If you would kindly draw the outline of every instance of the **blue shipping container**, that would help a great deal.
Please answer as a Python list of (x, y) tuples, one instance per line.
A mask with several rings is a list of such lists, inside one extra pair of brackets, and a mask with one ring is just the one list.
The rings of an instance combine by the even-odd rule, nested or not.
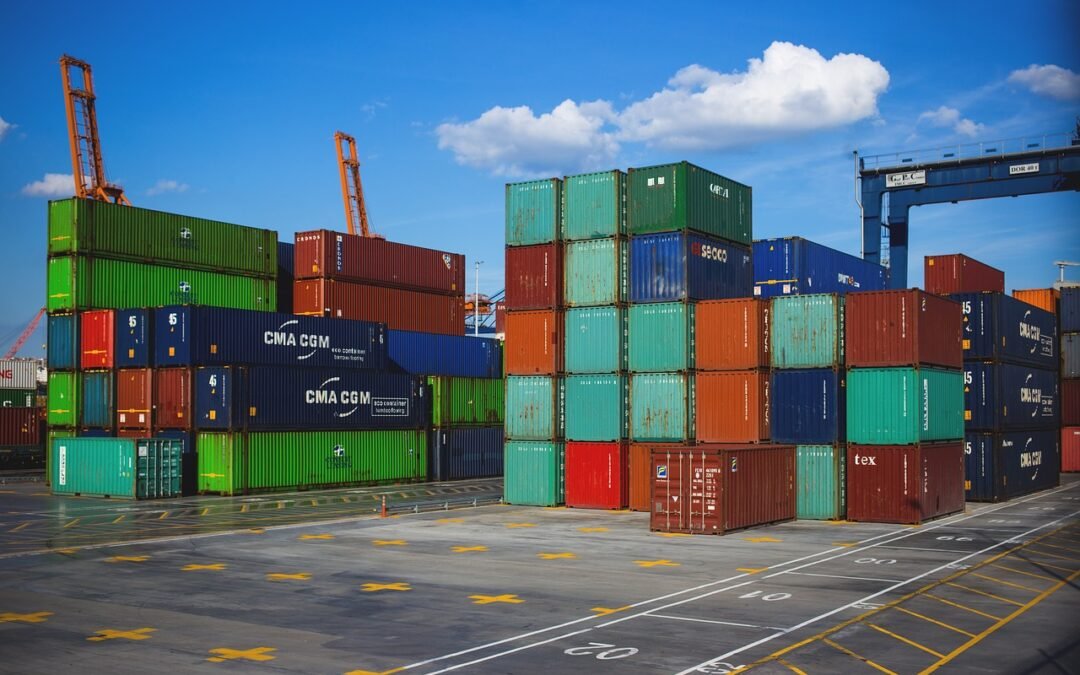
[(1030, 429), (1046, 429), (1058, 426), (1059, 408), (1058, 371), (994, 362), (964, 362), (964, 417), (966, 430), (1007, 431)]
[(184, 497), (196, 494), (198, 485), (197, 464), (197, 457), (195, 445), (195, 434), (189, 431), (175, 429), (157, 430), (152, 437), (183, 441), (183, 451), (181, 457), (181, 492)]
[(237, 387), (246, 387), (247, 379), (243, 368), (233, 366), (199, 367), (195, 373), (195, 413), (194, 424), (196, 429), (213, 429), (226, 430), (243, 428), (249, 411), (244, 409), (248, 396), (246, 390), (232, 391)]
[(1065, 287), (1060, 290), (1060, 301), (1059, 305), (1060, 329), (1062, 333), (1073, 332), (1080, 332), (1080, 287)]
[(439, 375), (461, 377), (502, 378), (502, 349), (498, 341), (490, 338), (436, 334), (389, 329), (387, 338), (389, 358), (395, 366), (404, 372), (415, 375)]
[(1060, 477), (1060, 438), (1057, 430), (1005, 433), (966, 433), (965, 438), (965, 498), (970, 501), (1002, 501), (1058, 486)]
[(120, 309), (115, 311), (115, 367), (120, 368), (145, 368), (151, 365), (150, 353), (151, 345), (152, 315), (151, 309)]
[(78, 314), (57, 314), (49, 315), (47, 322), (47, 365), (50, 370), (73, 370), (77, 368), (80, 354), (78, 335)]
[(85, 427), (100, 428), (107, 429), (112, 428), (115, 414), (115, 392), (113, 371), (86, 371), (78, 375), (82, 385), (80, 405), (80, 424)]
[(887, 270), (882, 266), (799, 237), (788, 237), (758, 240), (753, 243), (753, 256), (754, 296), (767, 297), (814, 293), (845, 293), (853, 291), (885, 290), (887, 286)]
[(428, 446), (429, 456), (429, 480), (442, 481), (501, 476), (503, 475), (504, 448), (503, 427), (446, 428), (438, 428), (432, 429)]
[(381, 370), (386, 367), (386, 330), (384, 324), (369, 322), (200, 306), (173, 306), (155, 309), (154, 342), (155, 365), (159, 367), (199, 365), (271, 365)]
[(773, 442), (806, 445), (832, 445), (845, 440), (846, 420), (845, 380), (843, 370), (825, 369), (786, 370), (773, 370), (771, 377), (771, 437)]
[(680, 233), (655, 234), (631, 238), (631, 301), (637, 303), (660, 302), (680, 300), (701, 300), (746, 297), (751, 294), (753, 275), (750, 249), (719, 239), (696, 234)]
[(982, 293), (954, 294), (949, 297), (962, 305), (964, 325), (962, 343), (965, 360), (998, 360), (1032, 365), (1043, 368), (1058, 368), (1058, 350), (1056, 346), (1057, 321), (1053, 314), (1001, 293), (986, 292)]

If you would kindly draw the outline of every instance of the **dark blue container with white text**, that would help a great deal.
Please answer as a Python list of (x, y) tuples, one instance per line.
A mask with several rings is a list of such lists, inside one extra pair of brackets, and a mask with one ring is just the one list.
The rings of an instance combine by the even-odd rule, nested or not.
[(839, 293), (885, 290), (888, 282), (888, 271), (880, 265), (799, 237), (788, 237), (753, 241), (754, 296), (767, 297), (806, 294)]
[(986, 433), (972, 432), (965, 434), (965, 498), (970, 501), (1001, 501), (1057, 486), (1060, 481), (1060, 437), (1056, 429), (1039, 431), (1000, 433)]
[(681, 233), (666, 233), (632, 237), (630, 245), (630, 286), (632, 303), (644, 303), (748, 297), (752, 292), (753, 272), (750, 249), (721, 239), (697, 234)]
[(994, 292), (951, 294), (951, 299), (960, 303), (963, 313), (962, 346), (965, 360), (998, 360), (1050, 369), (1058, 368), (1059, 351), (1057, 347), (1057, 321), (1053, 314), (1006, 295)]

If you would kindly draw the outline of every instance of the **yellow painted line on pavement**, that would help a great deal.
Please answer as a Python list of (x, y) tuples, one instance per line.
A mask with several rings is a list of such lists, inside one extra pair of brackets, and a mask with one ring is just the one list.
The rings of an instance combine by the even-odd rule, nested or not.
[(603, 616), (619, 612), (624, 611), (632, 607), (628, 605), (621, 607), (617, 608), (595, 607), (591, 608), (591, 611), (596, 612), (597, 616)]
[(207, 658), (207, 661), (218, 663), (228, 660), (235, 660), (268, 661), (277, 658), (268, 654), (276, 650), (275, 648), (265, 647), (258, 647), (246, 650), (238, 650), (227, 648), (217, 648), (209, 650), (209, 653), (217, 655)]
[(121, 515), (114, 519), (111, 524), (118, 524), (123, 521), (126, 517), (126, 515)]
[(275, 581), (294, 580), (310, 580), (312, 577), (311, 573), (302, 572), (300, 573), (267, 573), (266, 576), (267, 580)]
[(78, 523), (81, 519), (82, 518), (75, 518), (75, 519), (69, 522), (63, 526), (63, 529), (66, 529)]
[(226, 569), (227, 565), (224, 563), (213, 563), (209, 564), (188, 564), (181, 568), (181, 571), (221, 571)]
[(608, 532), (610, 528), (602, 527), (582, 527), (577, 529), (584, 533), (599, 533)]
[(8, 531), (11, 532), (17, 532), (23, 529), (31, 524), (31, 521), (28, 521), (21, 524), (10, 530)]
[(247, 513), (249, 508), (249, 505), (245, 503), (246, 504), (242, 504), (240, 513)]
[(485, 552), (489, 550), (487, 546), (481, 545), (475, 546), (453, 546), (451, 550), (456, 553), (477, 552)]
[(1066, 556), (1050, 552), (1040, 550), (1032, 548), (1030, 551), (1039, 555), (1043, 555), (1072, 562), (1080, 562), (1080, 559)]
[(952, 582), (947, 582), (945, 584), (981, 595), (1009, 604), (1017, 606), (1021, 606), (1024, 604), (1019, 602), (993, 594), (991, 593)]
[(753, 568), (745, 567), (743, 568), (737, 568), (736, 571), (752, 575), (757, 574), (770, 568), (767, 567), (763, 568)]
[(124, 630), (106, 629), (98, 630), (94, 636), (86, 637), (87, 641), (92, 641), (96, 642), (114, 639), (143, 640), (151, 638), (150, 633), (155, 632), (157, 629), (145, 627), (126, 631)]
[(105, 561), (112, 563), (125, 562), (140, 563), (146, 561), (151, 557), (147, 555), (135, 556), (125, 556), (119, 555), (110, 557)]
[(511, 529), (520, 528), (526, 528), (537, 527), (534, 523), (521, 522), (523, 523), (507, 523), (506, 527)]
[(434, 521), (438, 524), (458, 524), (463, 523), (466, 521), (462, 518), (441, 518)]
[(1056, 582), (1056, 579), (1047, 576), (1019, 570), (995, 563), (991, 566), (1004, 570), (1038, 579), (1051, 582)]
[(865, 625), (871, 628), (891, 637), (939, 658), (943, 658), (944, 655), (922, 644), (877, 625), (869, 622), (864, 622)]
[(159, 517), (157, 518), (160, 520), (166, 519), (170, 514), (170, 512), (168, 511), (163, 511)]
[(898, 674), (882, 666), (867, 658), (860, 655), (828, 638), (823, 638), (823, 642), (844, 653), (852, 657), (869, 665), (879, 671), (888, 675), (898, 675)]
[(756, 537), (744, 538), (744, 540), (753, 543), (779, 543), (783, 541), (781, 539), (775, 538), (768, 536), (760, 536)]
[(48, 620), (48, 617), (54, 614), (51, 612), (44, 611), (33, 613), (23, 614), (7, 612), (0, 614), (0, 623), (11, 622), (34, 623), (42, 623)]
[(1034, 593), (1039, 593), (1042, 589), (1033, 588), (1031, 587), (1022, 585), (981, 574), (972, 572), (972, 575), (983, 579), (1022, 590)]
[(1039, 543), (1039, 546), (1044, 546), (1057, 549), (1068, 551), (1072, 553), (1080, 554), (1080, 550), (1075, 549), (1070, 547), (1060, 546), (1061, 545), (1051, 544), (1043, 541)]
[(895, 609), (920, 619), (937, 625), (952, 631), (966, 635), (970, 637), (975, 637), (975, 634), (969, 632), (956, 627), (944, 622), (924, 615), (901, 606), (896, 606)]
[(373, 540), (372, 544), (376, 546), (406, 546), (408, 541), (400, 539), (394, 540)]
[(408, 591), (412, 590), (411, 585), (404, 582), (396, 582), (394, 583), (381, 584), (377, 583), (364, 583), (361, 589), (364, 592), (391, 591)]
[(335, 535), (327, 533), (323, 533), (319, 534), (303, 534), (298, 537), (298, 540), (304, 541), (305, 540), (331, 540), (335, 538)]
[(650, 561), (646, 560), (635, 560), (634, 563), (644, 568), (661, 567), (673, 567), (681, 565), (679, 563), (664, 559)]
[(569, 552), (562, 552), (558, 553), (538, 553), (537, 556), (542, 559), (546, 560), (563, 559), (573, 559), (577, 557), (575, 553)]
[(786, 667), (797, 675), (807, 675), (807, 673), (789, 662), (783, 659), (777, 659), (778, 663), (779, 663)]
[(1031, 564), (1035, 565), (1039, 567), (1043, 567), (1059, 571), (1067, 574), (1076, 571), (1075, 569), (1062, 567), (1060, 566), (1040, 561), (1026, 560)]
[(662, 532), (658, 533), (652, 533), (658, 536), (668, 538), (693, 537), (694, 536), (688, 533), (674, 532)]
[(473, 600), (473, 604), (484, 605), (499, 603), (516, 604), (520, 604), (526, 602), (513, 593), (493, 596), (485, 595), (472, 595), (468, 597)]
[(1000, 619), (1001, 617), (978, 610), (956, 602), (951, 601), (930, 593), (926, 593), (919, 597), (929, 598), (937, 601), (984, 617), (996, 621)]
[(200, 513), (200, 516), (206, 516), (210, 512), (210, 508), (208, 507), (204, 507)]

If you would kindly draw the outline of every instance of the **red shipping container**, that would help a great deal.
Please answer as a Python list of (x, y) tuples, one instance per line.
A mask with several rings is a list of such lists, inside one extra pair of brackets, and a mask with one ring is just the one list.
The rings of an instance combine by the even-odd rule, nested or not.
[(628, 501), (628, 447), (626, 443), (603, 442), (567, 442), (565, 450), (565, 502), (568, 507), (602, 509), (625, 509)]
[(768, 440), (770, 436), (770, 381), (768, 372), (763, 370), (744, 371), (696, 372), (695, 377), (695, 403), (696, 441), (703, 443), (752, 443)]
[(629, 446), (628, 458), (629, 462), (628, 481), (628, 505), (631, 510), (636, 511), (647, 512), (651, 510), (651, 453), (654, 448), (660, 448), (683, 447), (678, 443), (662, 443), (642, 444), (634, 443)]
[(732, 370), (766, 368), (770, 366), (769, 340), (771, 306), (768, 299), (742, 298), (726, 300), (711, 300), (698, 303), (696, 307), (695, 324), (695, 354), (696, 368), (700, 370)]
[(1004, 272), (962, 254), (936, 256), (925, 256), (924, 261), (924, 284), (926, 292), (938, 295), (947, 295), (957, 293), (993, 292), (1004, 293)]
[(145, 438), (152, 437), (150, 433), (146, 430), (140, 429), (118, 429), (116, 432), (116, 437), (123, 438)]
[(193, 370), (186, 368), (163, 368), (157, 370), (153, 379), (154, 397), (154, 412), (156, 420), (156, 427), (164, 429), (190, 429), (194, 412), (192, 408), (192, 392)]
[(39, 408), (28, 408), (0, 407), (0, 446), (25, 446), (42, 445), (42, 420)]
[(463, 296), (465, 289), (465, 256), (376, 238), (322, 230), (296, 233), (295, 241), (294, 279), (322, 278), (348, 281), (449, 295)]
[(497, 334), (505, 334), (505, 324), (506, 306), (505, 302), (500, 301), (495, 304), (494, 313), (495, 311), (495, 330)]
[(1061, 452), (1061, 472), (1080, 472), (1080, 426), (1062, 427)]
[(651, 489), (650, 530), (702, 534), (723, 534), (729, 531), (794, 519), (796, 514), (795, 465), (795, 445), (700, 445), (653, 449), (651, 457)]
[(152, 427), (153, 393), (153, 370), (148, 369), (119, 369), (116, 375), (116, 401), (117, 429), (137, 429), (147, 433)]
[(543, 309), (554, 309), (563, 305), (563, 249), (559, 243), (539, 245), (507, 247), (505, 265), (505, 303), (508, 310)]
[(464, 335), (464, 299), (460, 296), (451, 296), (321, 279), (296, 281), (294, 285), (294, 313), (298, 314), (380, 322), (392, 329), (456, 335)]
[(862, 445), (848, 445), (846, 474), (847, 518), (852, 521), (910, 524), (919, 524), (927, 520), (962, 511), (965, 506), (963, 442), (902, 446)]
[(963, 313), (959, 303), (915, 289), (908, 290), (861, 292), (849, 293), (846, 297), (846, 360), (849, 367), (884, 367), (923, 364), (959, 369), (963, 366), (962, 336), (963, 328)]
[(1014, 289), (1012, 295), (1017, 299), (1057, 315), (1058, 311), (1058, 305), (1060, 298), (1060, 292), (1056, 289), (1034, 289), (1018, 290)]
[(506, 323), (504, 361), (506, 373), (510, 375), (531, 375), (544, 374), (553, 375), (563, 370), (563, 316), (561, 311), (549, 310), (545, 311), (507, 311)]
[(1080, 379), (1066, 379), (1062, 380), (1061, 401), (1061, 426), (1065, 427), (1070, 426), (1080, 426)]
[(80, 368), (87, 369), (112, 368), (114, 364), (115, 326), (114, 309), (88, 311), (79, 315), (80, 325), (79, 337), (80, 343)]

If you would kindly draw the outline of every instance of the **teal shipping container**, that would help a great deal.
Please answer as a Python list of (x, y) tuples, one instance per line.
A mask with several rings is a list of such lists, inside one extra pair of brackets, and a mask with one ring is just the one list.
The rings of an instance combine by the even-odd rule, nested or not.
[(964, 389), (963, 372), (932, 368), (856, 368), (848, 370), (847, 391), (847, 439), (849, 443), (884, 445), (904, 445), (924, 442), (962, 439), (964, 434)]
[(565, 444), (555, 442), (509, 441), (505, 443), (504, 458), (504, 501), (510, 504), (538, 506), (556, 506), (565, 503)]
[(844, 358), (844, 305), (842, 296), (834, 294), (818, 294), (781, 297), (772, 299), (771, 360), (773, 368), (796, 369), (842, 367)]
[(626, 438), (628, 433), (628, 393), (626, 376), (614, 374), (594, 374), (590, 375), (570, 375), (565, 378), (566, 424), (565, 439), (575, 441), (618, 441)]
[(678, 372), (695, 368), (695, 304), (677, 303), (634, 304), (629, 308), (628, 337), (629, 352), (628, 367), (631, 372)]
[(510, 246), (550, 243), (558, 239), (561, 222), (562, 200), (562, 181), (556, 178), (505, 185), (506, 244)]
[(626, 312), (622, 308), (613, 306), (568, 309), (565, 313), (565, 330), (564, 337), (565, 353), (564, 367), (567, 373), (612, 373), (627, 369), (626, 328)]
[(50, 448), (49, 469), (50, 483), (53, 494), (91, 496), (134, 499), (149, 499), (181, 496), (181, 469), (183, 442), (174, 440), (154, 438), (148, 439), (81, 437), (53, 438)]
[(113, 371), (86, 371), (79, 374), (81, 390), (80, 422), (83, 427), (92, 428), (112, 428), (115, 415), (115, 384)]
[(565, 209), (562, 233), (564, 239), (569, 241), (619, 236), (625, 234), (626, 216), (626, 174), (618, 170), (594, 173), (565, 177), (564, 182)]
[(606, 238), (566, 243), (563, 262), (565, 303), (568, 307), (608, 305), (629, 301), (629, 246), (626, 238)]
[(632, 235), (691, 230), (748, 246), (752, 243), (752, 191), (750, 187), (683, 161), (679, 163), (630, 169), (628, 197), (628, 229)]
[(843, 445), (797, 445), (796, 453), (797, 518), (815, 520), (839, 520), (844, 518), (846, 513), (845, 496), (845, 450)]
[(694, 376), (677, 373), (637, 374), (631, 376), (630, 391), (631, 412), (630, 435), (632, 440), (638, 442), (682, 442), (694, 438), (695, 429), (694, 418), (695, 405)]
[(564, 426), (564, 390), (561, 378), (548, 376), (511, 376), (506, 378), (505, 413), (505, 429), (507, 438), (517, 440), (554, 440), (562, 438)]
[(74, 370), (78, 368), (80, 353), (80, 346), (78, 338), (79, 316), (73, 312), (66, 314), (50, 314), (47, 323), (47, 362), (49, 370)]

